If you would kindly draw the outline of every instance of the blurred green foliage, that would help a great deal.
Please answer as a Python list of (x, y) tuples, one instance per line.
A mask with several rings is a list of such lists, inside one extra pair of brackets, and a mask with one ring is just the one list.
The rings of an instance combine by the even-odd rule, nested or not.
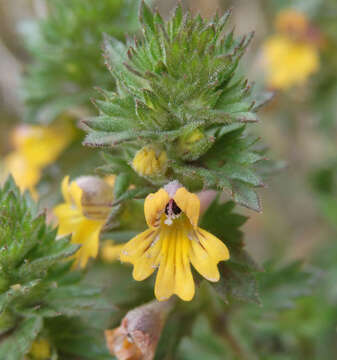
[(53, 119), (67, 110), (72, 110), (80, 105), (88, 105), (95, 92), (93, 87), (100, 86), (112, 90), (115, 85), (114, 81), (108, 76), (101, 53), (101, 46), (104, 33), (125, 41), (125, 34), (135, 32), (138, 27), (138, 0), (102, 0), (95, 2), (88, 0), (47, 0), (49, 16), (44, 20), (24, 24), (22, 31), (25, 36), (25, 43), (33, 59), (24, 78), (23, 91), (26, 108), (25, 113), (25, 120), (31, 122), (50, 123)]

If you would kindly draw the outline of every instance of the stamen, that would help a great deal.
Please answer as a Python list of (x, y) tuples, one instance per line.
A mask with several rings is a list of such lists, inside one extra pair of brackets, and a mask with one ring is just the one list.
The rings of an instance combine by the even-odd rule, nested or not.
[(173, 222), (171, 218), (169, 216), (164, 222), (165, 224), (169, 226), (172, 225)]

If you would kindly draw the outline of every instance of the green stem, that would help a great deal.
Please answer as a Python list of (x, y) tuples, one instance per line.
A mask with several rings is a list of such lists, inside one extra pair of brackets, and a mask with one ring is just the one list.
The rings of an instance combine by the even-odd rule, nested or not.
[(233, 353), (241, 360), (248, 360), (249, 358), (237, 340), (229, 330), (227, 326), (223, 326), (225, 327), (222, 330), (222, 335), (232, 350)]

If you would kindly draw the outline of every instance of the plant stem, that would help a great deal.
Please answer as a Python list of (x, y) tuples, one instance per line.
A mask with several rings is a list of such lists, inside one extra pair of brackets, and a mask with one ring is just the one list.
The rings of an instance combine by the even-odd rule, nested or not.
[(225, 327), (222, 330), (222, 335), (227, 342), (231, 348), (234, 354), (241, 360), (248, 360), (248, 357), (244, 350), (243, 350), (241, 346), (233, 335), (229, 330), (227, 326), (223, 326)]

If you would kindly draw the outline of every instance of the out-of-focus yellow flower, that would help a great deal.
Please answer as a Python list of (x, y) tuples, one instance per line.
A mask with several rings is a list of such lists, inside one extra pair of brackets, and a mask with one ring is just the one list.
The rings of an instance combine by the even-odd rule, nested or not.
[(276, 19), (276, 25), (277, 33), (269, 38), (265, 43), (264, 48), (264, 53), (266, 61), (268, 82), (270, 87), (278, 89), (287, 89), (293, 86), (302, 84), (306, 81), (308, 77), (318, 71), (319, 67), (319, 53), (317, 44), (310, 37), (310, 25), (306, 15), (290, 9), (280, 12)]
[(54, 162), (65, 148), (71, 141), (73, 137), (73, 129), (70, 124), (63, 122), (61, 123), (45, 127), (41, 126), (37, 126), (23, 125), (16, 128), (13, 135), (13, 141), (15, 149), (21, 153), (29, 163), (31, 165), (43, 167)]
[(21, 191), (29, 190), (34, 199), (37, 199), (38, 195), (35, 188), (41, 176), (41, 170), (39, 167), (31, 165), (19, 151), (13, 151), (6, 156), (4, 160), (4, 173), (2, 177), (5, 179), (11, 173)]
[(275, 35), (266, 41), (264, 48), (268, 69), (268, 79), (269, 85), (273, 88), (286, 89), (298, 84), (302, 84), (308, 77), (316, 72), (319, 68), (319, 57), (318, 50), (313, 46), (308, 43), (295, 41), (282, 35)]
[(102, 260), (108, 263), (114, 262), (114, 261), (118, 260), (122, 249), (124, 245), (125, 244), (115, 244), (112, 240), (108, 240), (107, 239), (101, 248), (100, 253)]
[(166, 171), (167, 165), (167, 155), (165, 151), (156, 150), (151, 146), (146, 146), (138, 151), (135, 156), (132, 163), (134, 170), (138, 173), (143, 176), (154, 176), (162, 174)]
[(303, 36), (309, 28), (309, 22), (307, 18), (304, 14), (293, 9), (286, 9), (279, 12), (276, 18), (275, 25), (277, 31), (281, 33), (287, 33), (291, 35)]
[(75, 253), (75, 266), (85, 267), (90, 257), (96, 258), (99, 246), (99, 235), (108, 218), (110, 211), (110, 206), (113, 196), (113, 188), (101, 179), (89, 176), (80, 178), (74, 181), (69, 184), (69, 176), (66, 176), (62, 183), (62, 192), (65, 202), (54, 207), (54, 213), (58, 220), (59, 227), (58, 230), (58, 235), (63, 236), (63, 235), (72, 234), (71, 241), (76, 244), (80, 244), (81, 248)]
[(30, 359), (35, 360), (49, 360), (51, 356), (51, 347), (49, 342), (45, 339), (40, 338), (34, 341), (28, 355)]
[(54, 162), (60, 154), (71, 141), (74, 134), (73, 129), (70, 124), (64, 123), (48, 126), (48, 127), (24, 125), (18, 126), (13, 133), (12, 138), (14, 150), (5, 157), (4, 162), (4, 172), (2, 177), (7, 177), (10, 172), (13, 176), (21, 191), (29, 190), (36, 199), (37, 195), (35, 188), (41, 177), (43, 168), (48, 165)]
[(223, 242), (208, 232), (198, 227), (198, 223), (200, 207), (200, 201), (197, 195), (190, 193), (176, 181), (170, 183), (156, 193), (148, 195), (145, 201), (144, 208), (145, 216), (149, 229), (140, 234), (128, 242), (122, 250), (120, 257), (122, 261), (134, 264), (133, 275), (134, 279), (138, 281), (146, 279), (159, 267), (156, 279), (155, 288), (156, 298), (160, 301), (168, 299), (171, 295), (175, 294), (185, 301), (191, 300), (195, 292), (195, 287), (190, 266), (190, 262), (200, 274), (210, 281), (217, 282), (220, 276), (217, 265), (220, 261), (229, 260), (229, 251)]

